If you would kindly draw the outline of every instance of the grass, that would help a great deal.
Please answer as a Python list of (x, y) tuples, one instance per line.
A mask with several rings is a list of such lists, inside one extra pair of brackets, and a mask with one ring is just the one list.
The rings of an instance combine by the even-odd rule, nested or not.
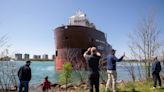
[[(128, 82), (124, 84), (119, 84), (118, 87), (118, 91), (121, 92), (164, 92), (164, 86), (160, 87), (162, 88), (151, 89), (153, 88), (153, 84), (152, 81), (138, 81), (133, 83), (131, 80), (130, 82)], [(163, 83), (164, 85), (164, 82)]]
[[(121, 83), (123, 84), (118, 84), (117, 87), (117, 92), (164, 92), (164, 83), (163, 81), (163, 86), (161, 88), (151, 89), (153, 88), (153, 84), (151, 80), (151, 82), (149, 81), (138, 81), (134, 83), (132, 81), (128, 81), (130, 82), (126, 82), (125, 84)], [(100, 86), (100, 92), (105, 92), (105, 86)], [(89, 90), (85, 90), (85, 91), (81, 89), (82, 90), (77, 91), (80, 92), (89, 92)], [(110, 92), (112, 92), (111, 89)]]
[[(164, 92), (164, 82), (162, 83), (163, 85), (161, 88), (152, 89), (153, 87), (153, 85), (152, 80), (150, 81), (138, 81), (134, 82), (130, 81), (123, 83), (117, 84), (117, 92)], [(89, 89), (86, 89), (86, 90), (82, 88), (79, 87), (75, 90), (70, 90), (70, 88), (67, 92), (89, 92)], [(100, 84), (100, 92), (105, 92), (105, 85)], [(32, 90), (31, 88), (30, 92), (41, 92), (41, 89), (36, 89), (38, 90), (34, 89)], [(66, 92), (65, 90), (60, 91), (53, 89), (56, 90), (51, 92)], [(111, 89), (110, 92), (112, 92)]]

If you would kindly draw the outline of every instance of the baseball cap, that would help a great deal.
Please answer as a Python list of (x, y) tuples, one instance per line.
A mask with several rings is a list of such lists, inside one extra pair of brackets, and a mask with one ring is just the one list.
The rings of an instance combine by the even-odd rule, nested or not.
[(29, 60), (27, 61), (25, 62), (27, 63), (31, 63), (31, 61)]

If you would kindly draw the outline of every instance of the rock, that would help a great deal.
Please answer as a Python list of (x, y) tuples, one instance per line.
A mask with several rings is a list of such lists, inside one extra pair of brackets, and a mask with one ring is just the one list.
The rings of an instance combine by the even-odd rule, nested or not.
[(82, 85), (86, 85), (88, 84), (84, 81), (81, 82), (76, 85), (79, 87), (81, 87)]
[[(67, 83), (67, 88), (69, 88), (73, 87), (73, 84), (69, 83), (68, 85)], [(66, 89), (66, 84), (65, 84), (61, 86), (61, 89)]]
[(57, 83), (55, 83), (50, 86), (54, 87), (60, 87), (61, 85)]
[(100, 83), (100, 88), (102, 88), (106, 86), (104, 83)]
[(87, 84), (82, 84), (84, 85), (80, 85), (81, 88), (87, 90), (89, 88)]
[(74, 86), (75, 91), (77, 88), (78, 90), (78, 86)]
[(17, 90), (17, 86), (11, 86), (10, 89), (10, 91), (16, 91)]

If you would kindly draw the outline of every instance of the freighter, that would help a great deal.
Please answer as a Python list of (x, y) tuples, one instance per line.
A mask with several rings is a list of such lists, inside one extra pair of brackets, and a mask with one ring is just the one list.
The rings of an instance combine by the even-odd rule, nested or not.
[(87, 49), (89, 47), (95, 46), (103, 55), (104, 56), (106, 55), (106, 51), (112, 47), (110, 46), (112, 45), (108, 44), (105, 34), (101, 31), (97, 30), (94, 24), (90, 22), (84, 13), (80, 11), (77, 11), (75, 15), (70, 17), (69, 20), (69, 24), (67, 25), (63, 25), (59, 27), (58, 27), (54, 30), (56, 49), (56, 57), (54, 61), (56, 66), (56, 70), (61, 70), (62, 66), (64, 62), (71, 62), (73, 69), (77, 69), (86, 68), (86, 62), (83, 56), (83, 54)]

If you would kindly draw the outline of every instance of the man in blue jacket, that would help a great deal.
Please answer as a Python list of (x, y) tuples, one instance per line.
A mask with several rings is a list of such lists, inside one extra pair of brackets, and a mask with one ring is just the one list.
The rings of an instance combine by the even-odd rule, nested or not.
[(19, 84), (19, 88), (18, 92), (22, 92), (22, 88), (24, 87), (24, 92), (28, 92), (29, 84), (30, 79), (31, 81), (31, 68), (30, 67), (31, 61), (26, 61), (26, 64), (24, 66), (20, 67), (20, 69), (18, 71)]
[(107, 56), (107, 69), (108, 79), (106, 85), (106, 92), (110, 91), (109, 90), (110, 83), (112, 82), (112, 88), (113, 92), (116, 92), (116, 83), (117, 77), (116, 66), (116, 62), (122, 61), (125, 55), (124, 53), (122, 57), (118, 59), (115, 55), (116, 50), (112, 49), (111, 52), (112, 53)]
[(154, 62), (152, 64), (152, 73), (154, 84), (153, 90), (154, 89), (155, 89), (157, 84), (157, 80), (159, 83), (160, 88), (161, 86), (161, 81), (160, 76), (161, 66), (160, 62), (157, 58), (156, 56), (154, 59)]

